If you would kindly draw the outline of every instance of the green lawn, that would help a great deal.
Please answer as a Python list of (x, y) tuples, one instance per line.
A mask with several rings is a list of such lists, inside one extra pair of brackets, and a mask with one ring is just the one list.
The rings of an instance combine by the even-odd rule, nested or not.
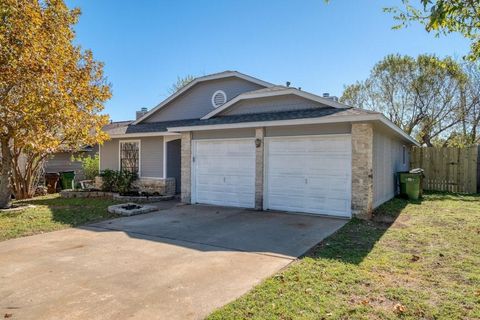
[(423, 202), (413, 203), (396, 198), (377, 210), (375, 222), (353, 220), (335, 234), (320, 244), (304, 257), (280, 273), (268, 279), (244, 296), (212, 314), (208, 319), (480, 319), (480, 196), (467, 196), (434, 193), (425, 195)]
[(20, 203), (28, 203), (36, 206), (33, 208), (29, 208), (19, 212), (0, 213), (0, 241), (35, 234), (57, 230), (115, 217), (116, 216), (107, 212), (107, 207), (116, 202), (106, 199), (80, 199), (76, 198), (68, 199), (60, 198), (58, 194), (55, 194), (23, 201)]

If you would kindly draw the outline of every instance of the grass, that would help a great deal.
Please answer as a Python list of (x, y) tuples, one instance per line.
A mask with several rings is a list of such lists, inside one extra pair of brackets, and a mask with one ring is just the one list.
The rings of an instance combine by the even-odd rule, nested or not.
[(367, 222), (354, 219), (333, 235), (314, 248), (304, 257), (283, 271), (266, 280), (244, 296), (210, 315), (208, 319), (480, 319), (480, 196), (470, 196), (436, 193), (430, 193), (420, 202), (413, 203), (400, 199), (394, 199), (376, 210), (375, 220)]
[(50, 195), (17, 202), (18, 203), (27, 203), (36, 206), (18, 212), (0, 213), (0, 241), (20, 237), (78, 226), (87, 223), (117, 217), (115, 215), (108, 213), (107, 208), (110, 205), (116, 203), (112, 200), (104, 199), (86, 199), (76, 198), (68, 199), (60, 198), (58, 194)]

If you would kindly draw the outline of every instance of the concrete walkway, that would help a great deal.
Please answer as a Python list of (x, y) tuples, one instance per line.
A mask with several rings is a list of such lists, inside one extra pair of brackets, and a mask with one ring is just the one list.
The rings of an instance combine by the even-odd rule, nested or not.
[(242, 295), (264, 279), (285, 267), (300, 255), (345, 224), (346, 220), (269, 212), (258, 212), (239, 209), (208, 206), (179, 206), (170, 208), (165, 204), (165, 210), (145, 215), (117, 219), (94, 224), (80, 229), (70, 229), (23, 238), (0, 242), (0, 308), (2, 315), (11, 314), (12, 319), (201, 319), (214, 310)]

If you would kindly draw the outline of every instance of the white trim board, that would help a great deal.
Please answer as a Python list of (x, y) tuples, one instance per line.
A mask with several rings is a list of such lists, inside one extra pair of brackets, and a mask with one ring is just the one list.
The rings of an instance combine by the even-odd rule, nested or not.
[(209, 119), (234, 105), (238, 102), (244, 100), (261, 98), (278, 96), (289, 95), (294, 95), (313, 101), (332, 107), (337, 108), (346, 108), (350, 107), (344, 104), (303, 91), (299, 90), (295, 88), (286, 88), (281, 90), (262, 92), (248, 92), (241, 94), (219, 107), (213, 110), (205, 116), (200, 119), (204, 120)]
[(148, 132), (146, 133), (137, 133), (117, 134), (109, 135), (110, 138), (126, 138), (124, 139), (132, 138), (147, 137), (166, 136), (175, 136), (179, 138), (180, 136), (179, 134), (171, 132)]
[(417, 146), (420, 146), (420, 144), (384, 116), (382, 114), (376, 113), (377, 114), (356, 115), (334, 116), (327, 116), (315, 118), (308, 118), (284, 120), (269, 121), (249, 122), (226, 124), (192, 126), (178, 127), (169, 127), (168, 132), (179, 132), (198, 131), (222, 129), (247, 128), (261, 127), (284, 126), (294, 125), (317, 124), (352, 122), (378, 121), (390, 128), (404, 139)]
[(188, 84), (173, 94), (156, 106), (149, 111), (144, 115), (138, 119), (131, 124), (137, 124), (148, 118), (152, 115), (157, 111), (167, 105), (172, 101), (185, 92), (197, 84), (201, 82), (231, 77), (235, 77), (249, 81), (260, 85), (265, 87), (269, 87), (273, 86), (273, 84), (250, 76), (236, 71), (229, 71), (205, 76), (196, 78)]

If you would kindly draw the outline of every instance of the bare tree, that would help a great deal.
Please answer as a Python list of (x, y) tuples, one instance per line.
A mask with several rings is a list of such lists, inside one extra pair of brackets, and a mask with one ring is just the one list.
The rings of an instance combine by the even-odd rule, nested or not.
[(169, 90), (169, 93), (172, 94), (176, 93), (179, 90), (190, 83), (191, 82), (197, 77), (190, 75), (190, 74), (183, 77), (178, 76), (176, 81), (171, 87)]
[(465, 90), (470, 82), (460, 63), (450, 58), (440, 59), (431, 55), (421, 55), (415, 59), (409, 56), (389, 55), (375, 65), (367, 79), (346, 87), (340, 101), (345, 103), (357, 107), (379, 111), (409, 134), (413, 135), (420, 142), (428, 146), (448, 143), (464, 119), (466, 114), (470, 114), (471, 106), (461, 102), (465, 99)]

